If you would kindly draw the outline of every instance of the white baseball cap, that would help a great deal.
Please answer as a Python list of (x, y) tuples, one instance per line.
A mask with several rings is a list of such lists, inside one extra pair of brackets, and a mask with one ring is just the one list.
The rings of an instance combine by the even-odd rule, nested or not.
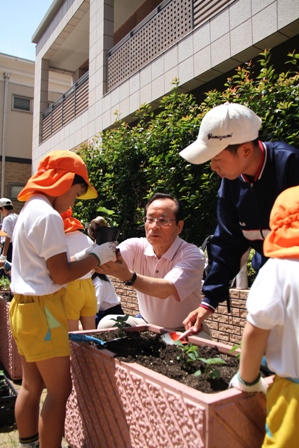
[(262, 121), (252, 110), (240, 104), (228, 103), (214, 107), (205, 115), (201, 123), (197, 140), (180, 152), (180, 155), (189, 162), (195, 164), (202, 164), (212, 159), (229, 145), (240, 144), (255, 140), (258, 136)]
[(12, 201), (10, 199), (6, 198), (0, 198), (0, 207), (8, 206), (12, 206)]

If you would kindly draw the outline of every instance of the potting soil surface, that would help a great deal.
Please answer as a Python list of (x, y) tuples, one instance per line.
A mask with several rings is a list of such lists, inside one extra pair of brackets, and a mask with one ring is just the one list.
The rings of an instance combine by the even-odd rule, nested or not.
[[(105, 348), (114, 353), (116, 358), (127, 363), (131, 362), (135, 362), (195, 389), (199, 390), (206, 393), (214, 393), (228, 388), (230, 380), (238, 370), (239, 360), (234, 356), (220, 353), (217, 347), (200, 346), (188, 345), (188, 349), (195, 360), (193, 362), (186, 352), (186, 345), (179, 346), (175, 344), (171, 345), (165, 344), (160, 335), (149, 331), (142, 332), (127, 332), (126, 337), (110, 342), (105, 346), (96, 346), (100, 349)], [(115, 332), (99, 332), (92, 335), (106, 341), (116, 338)], [(216, 358), (220, 359), (225, 362), (222, 364), (212, 360)], [(198, 358), (203, 358), (206, 362)]]

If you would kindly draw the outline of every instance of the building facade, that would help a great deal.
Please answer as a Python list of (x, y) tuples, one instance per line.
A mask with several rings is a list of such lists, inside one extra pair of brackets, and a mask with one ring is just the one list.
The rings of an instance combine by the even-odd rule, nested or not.
[[(132, 121), (136, 110), (144, 103), (150, 103), (154, 109), (158, 106), (160, 98), (171, 90), (173, 80), (178, 77), (181, 91), (190, 92), (224, 75), (241, 64), (255, 57), (267, 48), (275, 49), (289, 40), (298, 41), (299, 19), (299, 1), (295, 0), (168, 0), (161, 1), (148, 0), (55, 0), (31, 39), (36, 45), (35, 88), (33, 126), (33, 167), (49, 151), (55, 149), (74, 149), (114, 124), (116, 111), (123, 120)], [(49, 108), (49, 78), (53, 72), (68, 73), (72, 78), (72, 86)]]
[[(20, 211), (23, 204), (17, 201), (17, 195), (32, 174), (32, 139), (33, 117), (34, 91), (34, 77), (35, 65), (34, 61), (23, 59), (18, 57), (5, 54), (0, 54), (0, 127), (1, 149), (0, 159), (1, 179), (1, 197), (9, 197), (12, 201), (16, 212)], [(69, 76), (53, 72), (51, 75), (49, 85), (49, 104), (54, 102), (71, 86), (71, 80)]]

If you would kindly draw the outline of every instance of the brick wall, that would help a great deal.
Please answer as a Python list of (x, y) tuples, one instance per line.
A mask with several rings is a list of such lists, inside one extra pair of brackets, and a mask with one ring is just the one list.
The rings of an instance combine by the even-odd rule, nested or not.
[(219, 342), (231, 345), (237, 344), (241, 342), (242, 335), (247, 316), (246, 301), (249, 290), (244, 290), (230, 289), (231, 313), (228, 314), (226, 301), (218, 306), (217, 311), (206, 321), (210, 328), (214, 339)]
[[(248, 290), (244, 290), (230, 289), (231, 307), (231, 313), (227, 314), (227, 307), (226, 303), (220, 304), (216, 312), (206, 321), (211, 331), (214, 340), (220, 342), (231, 345), (239, 344), (241, 341), (243, 330), (246, 320), (247, 311), (246, 310), (246, 301), (248, 293)], [(139, 312), (138, 308), (136, 292), (133, 288), (126, 286), (116, 278), (111, 278), (117, 293), (120, 297), (123, 310), (127, 314), (134, 315)]]
[[(12, 162), (5, 160), (5, 178), (4, 193), (4, 197), (10, 198), (8, 187), (9, 184), (16, 184), (20, 183), (25, 184), (31, 175), (31, 170), (32, 168), (31, 163), (22, 163)], [(24, 204), (16, 200), (13, 200), (14, 212), (19, 213)], [(0, 172), (2, 172), (2, 161), (0, 161)]]
[(136, 291), (132, 288), (128, 286), (125, 286), (122, 282), (117, 279), (113, 277), (110, 278), (113, 284), (117, 294), (121, 299), (121, 304), (123, 309), (126, 314), (135, 315), (139, 312), (137, 300)]

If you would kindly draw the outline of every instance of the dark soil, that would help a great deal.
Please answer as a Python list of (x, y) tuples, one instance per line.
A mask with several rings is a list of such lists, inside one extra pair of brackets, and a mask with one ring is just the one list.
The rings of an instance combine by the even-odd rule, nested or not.
[(0, 290), (0, 295), (3, 299), (3, 300), (7, 302), (11, 302), (11, 301), (13, 298), (13, 294), (8, 290)]
[[(183, 361), (185, 353), (176, 345), (168, 345), (162, 340), (160, 335), (153, 332), (146, 331), (142, 332), (128, 332), (125, 338), (110, 342), (105, 346), (98, 346), (99, 349), (105, 348), (115, 353), (115, 357), (121, 361), (126, 362), (135, 362), (195, 389), (199, 390), (206, 393), (214, 393), (228, 388), (229, 382), (238, 369), (239, 360), (236, 357), (220, 353), (217, 347), (197, 347), (198, 356), (205, 359), (220, 358), (224, 360), (226, 364), (217, 364), (208, 366), (204, 362), (197, 360), (191, 363)], [(110, 333), (106, 332), (93, 334), (98, 338), (107, 341), (116, 337), (115, 332)], [(193, 374), (199, 370), (203, 373), (197, 376)]]

